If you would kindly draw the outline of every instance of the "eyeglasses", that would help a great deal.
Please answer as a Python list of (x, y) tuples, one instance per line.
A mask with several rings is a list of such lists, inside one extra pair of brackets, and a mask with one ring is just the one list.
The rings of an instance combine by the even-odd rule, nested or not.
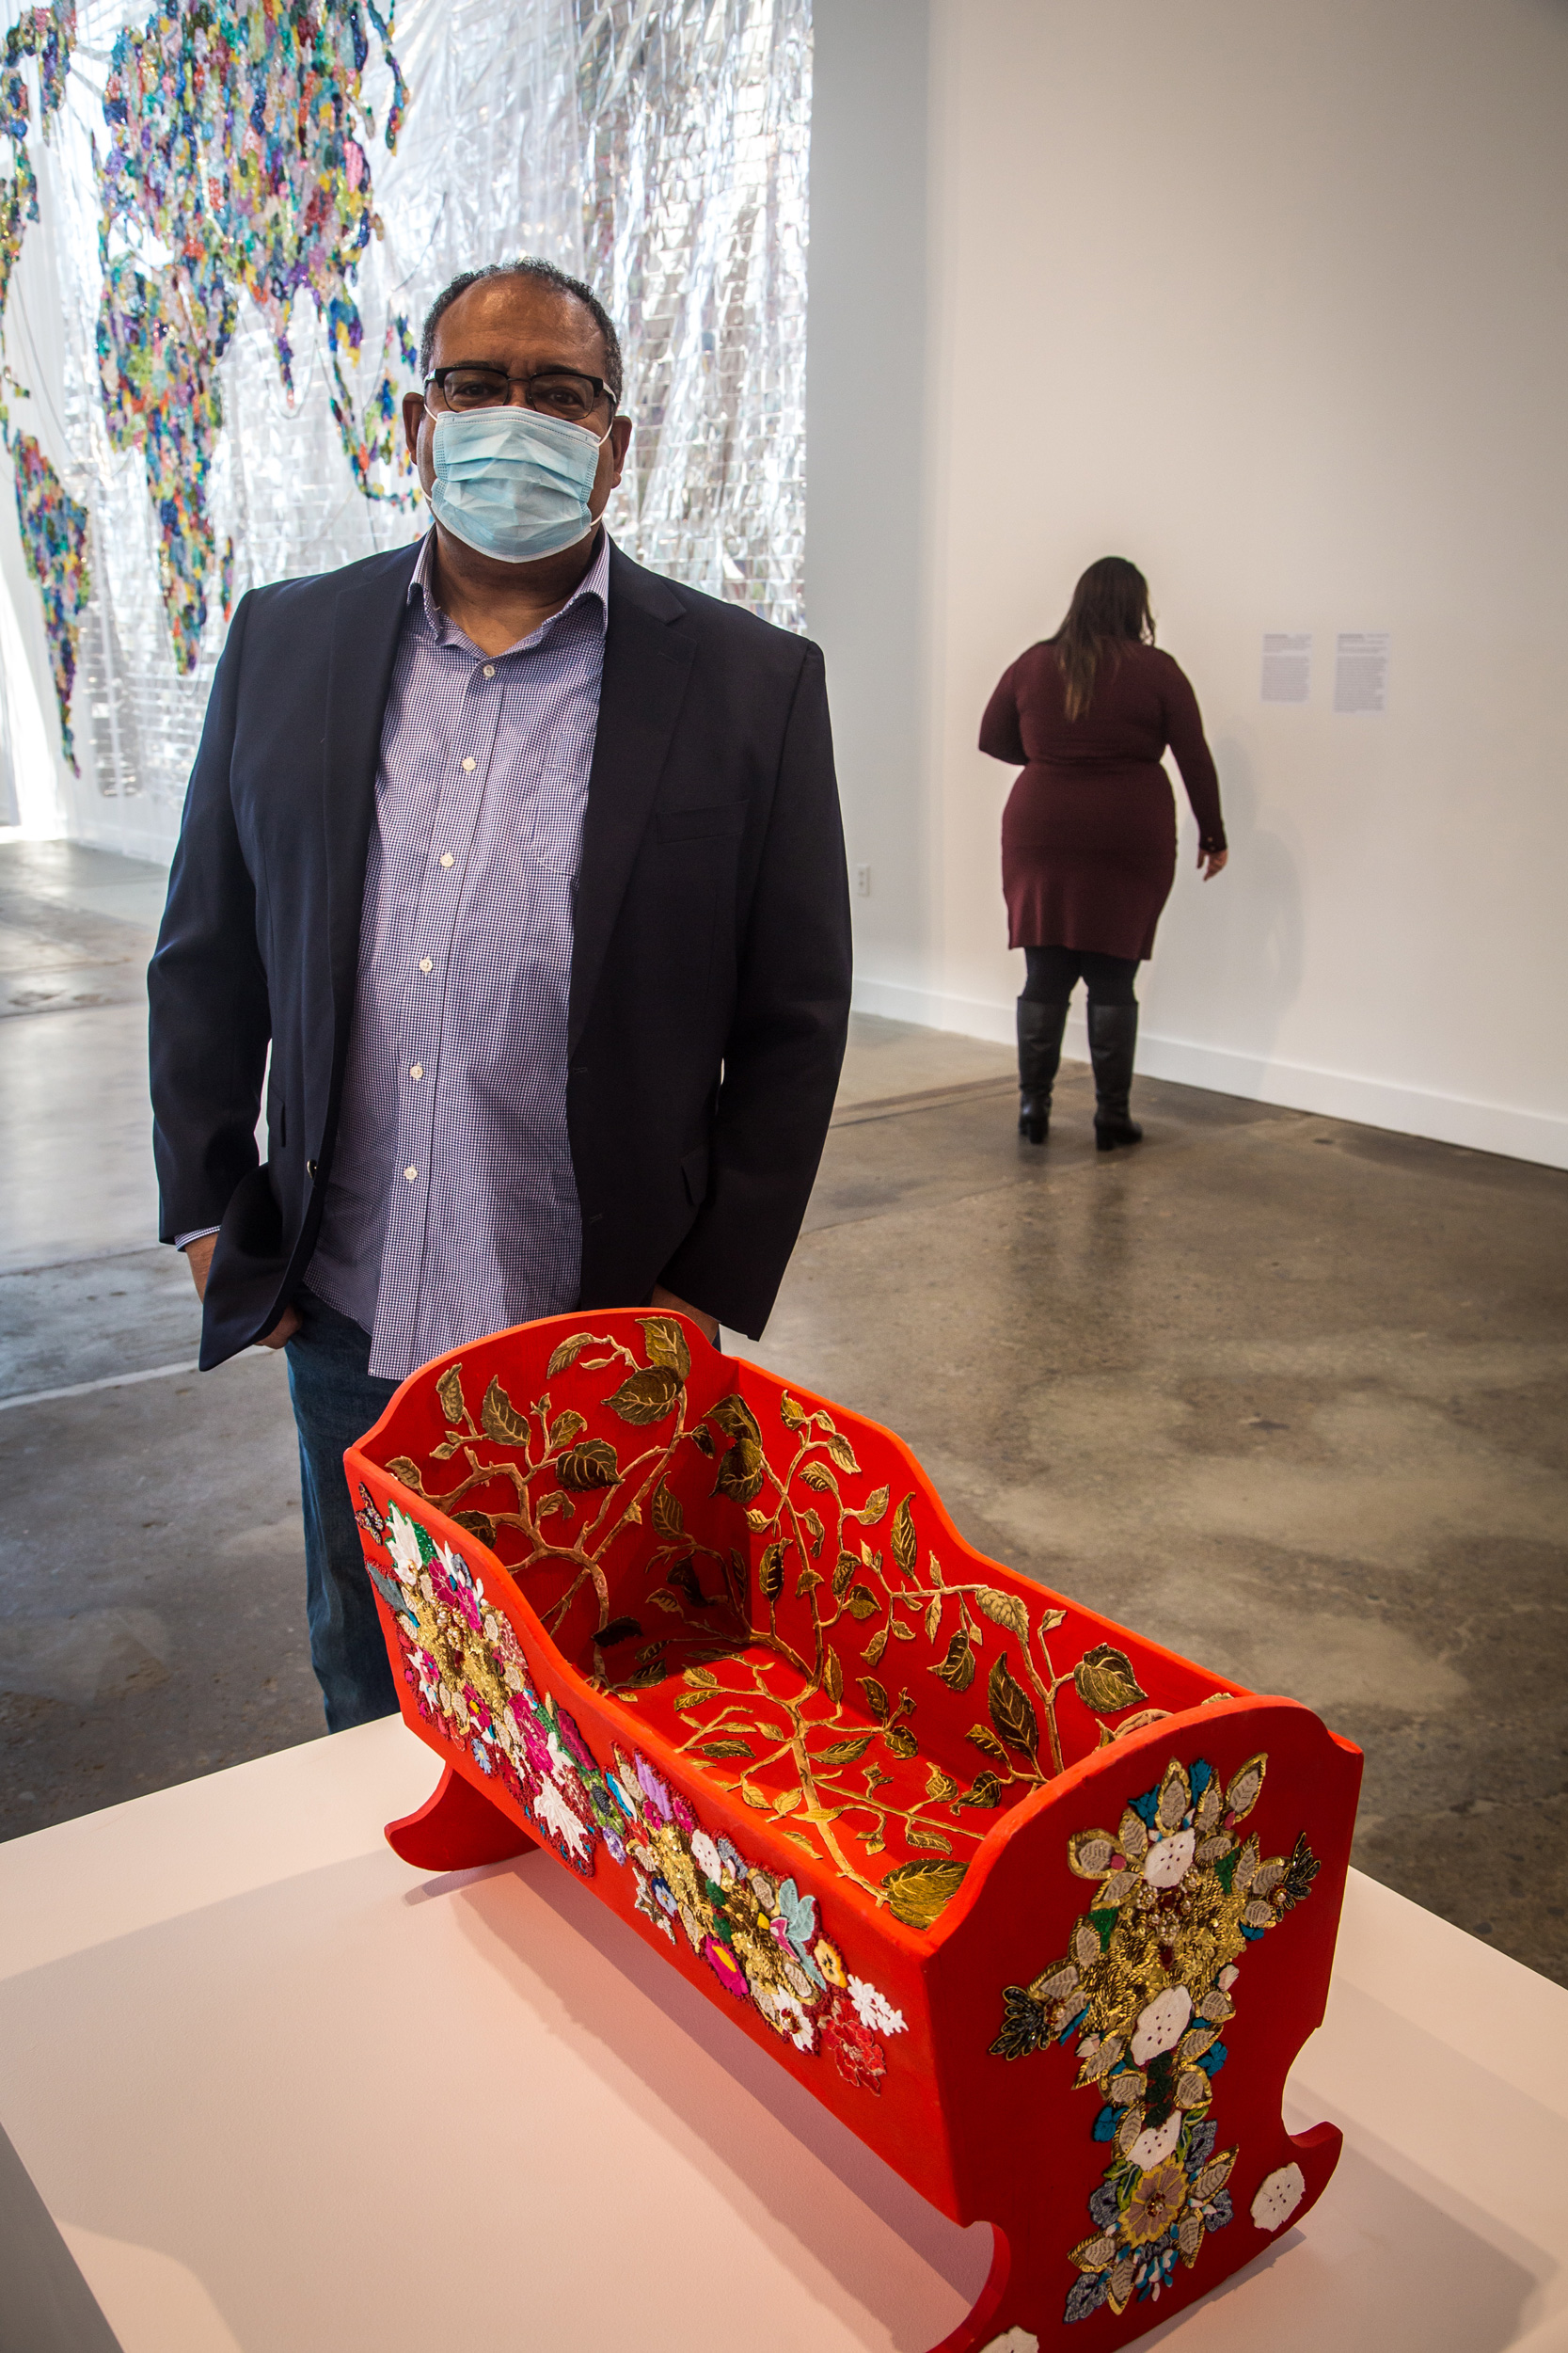
[(523, 376), (511, 376), (503, 370), (481, 364), (456, 363), (435, 370), (426, 380), (426, 407), (462, 412), (513, 404), (513, 387), (520, 388), (522, 404), (543, 414), (585, 425), (607, 399), (613, 416), (616, 399), (601, 377), (554, 367)]

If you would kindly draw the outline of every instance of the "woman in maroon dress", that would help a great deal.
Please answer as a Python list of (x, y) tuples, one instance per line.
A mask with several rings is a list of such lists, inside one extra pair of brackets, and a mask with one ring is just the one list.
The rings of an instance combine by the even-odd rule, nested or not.
[(1095, 1132), (1101, 1151), (1142, 1140), (1129, 1109), (1138, 1015), (1133, 985), (1138, 962), (1148, 958), (1176, 868), (1175, 802), (1161, 756), (1173, 750), (1199, 828), (1198, 865), (1210, 880), (1227, 860), (1216, 774), (1192, 687), (1173, 659), (1156, 648), (1146, 579), (1131, 562), (1109, 556), (1084, 573), (1057, 634), (1025, 652), (1004, 675), (984, 714), (979, 749), (999, 760), (1025, 764), (1006, 806), (1002, 831), (1003, 886), (1009, 918), (1009, 945), (1026, 951), (1027, 979), (1017, 1008), (1021, 1097), (1019, 1133), (1035, 1144), (1045, 1141), (1069, 1001), (1079, 978), (1087, 983), (1089, 1041), (1096, 1086)]

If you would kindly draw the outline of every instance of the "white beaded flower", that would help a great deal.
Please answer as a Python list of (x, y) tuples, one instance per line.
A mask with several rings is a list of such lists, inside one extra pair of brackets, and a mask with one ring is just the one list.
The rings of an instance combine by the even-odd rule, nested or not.
[(1271, 2234), (1282, 2227), (1295, 2212), (1305, 2195), (1306, 2184), (1300, 2166), (1291, 2163), (1269, 2175), (1261, 2184), (1252, 2202), (1251, 2214), (1255, 2226)]
[(901, 2033), (907, 2030), (907, 2023), (902, 2012), (893, 2008), (878, 1988), (851, 1974), (848, 1979), (848, 1994), (863, 2025), (872, 2033), (888, 2034)]

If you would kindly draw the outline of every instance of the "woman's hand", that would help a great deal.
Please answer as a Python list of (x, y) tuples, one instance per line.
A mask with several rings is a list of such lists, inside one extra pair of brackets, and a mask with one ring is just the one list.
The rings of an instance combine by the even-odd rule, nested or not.
[(1200, 845), (1197, 856), (1197, 865), (1202, 871), (1205, 882), (1224, 870), (1228, 862), (1228, 851), (1225, 851), (1206, 852)]

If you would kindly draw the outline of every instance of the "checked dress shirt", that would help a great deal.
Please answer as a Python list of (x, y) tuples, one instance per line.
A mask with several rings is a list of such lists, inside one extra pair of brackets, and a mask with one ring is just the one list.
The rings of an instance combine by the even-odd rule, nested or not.
[(605, 536), (574, 597), (532, 635), (488, 658), (436, 605), (429, 580), (431, 536), (413, 575), (383, 726), (363, 900), (356, 1001), (339, 1134), (308, 1288), (372, 1333), (370, 1374), (400, 1380), (428, 1358), (496, 1328), (573, 1307), (579, 1288), (582, 1229), (567, 1129), (567, 1025), (575, 890), (597, 720), (608, 610), (609, 548)]

